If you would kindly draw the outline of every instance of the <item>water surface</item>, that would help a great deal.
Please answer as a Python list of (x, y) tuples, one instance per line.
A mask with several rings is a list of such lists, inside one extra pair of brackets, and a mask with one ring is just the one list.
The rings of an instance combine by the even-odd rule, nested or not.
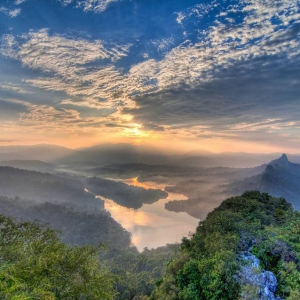
[[(188, 199), (184, 195), (173, 193), (169, 193), (168, 197), (166, 199), (162, 199), (152, 204), (145, 204), (137, 210), (124, 207), (115, 203), (112, 199), (103, 198), (101, 195), (97, 196), (105, 201), (105, 209), (109, 211), (114, 219), (122, 225), (127, 230), (132, 234), (132, 240), (134, 244), (140, 251), (144, 249), (144, 247), (153, 248), (165, 245), (168, 243), (180, 242), (183, 236), (187, 236), (190, 232), (194, 232), (199, 220), (183, 212), (178, 213), (165, 210), (165, 203), (171, 200), (184, 200)], [(130, 185), (140, 186), (144, 188), (158, 188), (163, 190), (166, 186), (152, 182), (145, 182), (141, 183), (135, 178), (124, 180), (124, 182)]]

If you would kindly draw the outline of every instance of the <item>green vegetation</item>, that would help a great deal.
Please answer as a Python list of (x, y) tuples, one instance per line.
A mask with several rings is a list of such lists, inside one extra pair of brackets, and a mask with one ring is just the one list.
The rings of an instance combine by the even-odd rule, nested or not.
[(18, 219), (31, 221), (38, 220), (51, 226), (51, 228), (55, 229), (61, 232), (61, 237), (62, 241), (70, 245), (77, 245), (81, 246), (86, 245), (95, 245), (104, 244), (107, 246), (111, 246), (125, 248), (129, 247), (131, 243), (131, 238), (130, 233), (125, 230), (122, 226), (113, 219), (107, 211), (103, 210), (95, 210), (93, 213), (88, 211), (78, 211), (63, 204), (41, 203), (37, 203), (32, 201), (15, 198), (14, 199), (0, 196), (0, 210), (2, 214)]
[(206, 220), (200, 222), (195, 234), (188, 238), (183, 238), (180, 254), (169, 262), (166, 273), (162, 279), (157, 282), (157, 288), (153, 293), (150, 299), (155, 300), (203, 300), (250, 299), (251, 287), (242, 285), (239, 276), (241, 264), (240, 252), (252, 249), (252, 253), (256, 255), (261, 261), (261, 267), (274, 273), (278, 280), (277, 294), (285, 299), (299, 299), (300, 281), (300, 213), (294, 211), (289, 203), (283, 198), (275, 198), (265, 193), (253, 191), (245, 193), (241, 196), (229, 198), (207, 216)]
[(107, 267), (115, 275), (115, 287), (118, 293), (115, 299), (118, 300), (127, 300), (136, 299), (134, 300), (148, 299), (155, 287), (156, 282), (163, 276), (168, 262), (179, 249), (179, 245), (170, 244), (165, 246), (150, 250), (146, 248), (140, 254), (134, 246), (126, 249), (109, 249), (100, 253), (100, 257)]
[(90, 246), (78, 247), (70, 247), (60, 241), (55, 231), (46, 226), (36, 222), (29, 222), (17, 223), (11, 219), (0, 215), (0, 299), (11, 299), (15, 300), (20, 299), (24, 300), (28, 299), (104, 299), (114, 299), (113, 278), (103, 265), (99, 263), (98, 256), (99, 248)]
[[(106, 239), (106, 246), (71, 246), (61, 242), (57, 232), (38, 222), (26, 222), (18, 223), (11, 218), (0, 215), (0, 299), (84, 299), (145, 300), (228, 300), (256, 299), (257, 287), (243, 283), (241, 276), (241, 266), (246, 263), (241, 254), (249, 250), (260, 260), (261, 268), (273, 272), (279, 282), (275, 295), (287, 300), (299, 299), (300, 283), (300, 213), (293, 210), (292, 206), (283, 198), (275, 198), (265, 193), (249, 191), (240, 196), (229, 198), (208, 215), (206, 219), (200, 222), (195, 233), (188, 238), (183, 238), (181, 245), (170, 245), (150, 250), (146, 248), (140, 254), (136, 248), (129, 245), (127, 238), (123, 241), (113, 243), (113, 239)], [(39, 212), (41, 216), (47, 212), (58, 220), (70, 213), (61, 208), (47, 204), (25, 207), (21, 206), (18, 199), (14, 199), (12, 207), (12, 199), (2, 197), (0, 203), (6, 214), (19, 208), (20, 217), (23, 209), (25, 216)], [(84, 224), (84, 220), (92, 217), (87, 214), (80, 224)], [(107, 234), (118, 237), (118, 231)]]
[(271, 226), (259, 234), (257, 240), (258, 240), (257, 244), (253, 247), (253, 252), (261, 261), (262, 267), (275, 273), (279, 282), (279, 286), (278, 287), (279, 293), (283, 298), (288, 300), (299, 299), (300, 295), (300, 235), (300, 212), (293, 212), (288, 215), (283, 215), (282, 209), (278, 209), (275, 213), (275, 216), (281, 224), (281, 226)]
[[(148, 299), (155, 287), (156, 281), (163, 276), (167, 263), (171, 258), (180, 245), (169, 245), (151, 250), (146, 249), (140, 254), (136, 248), (128, 245), (127, 240), (117, 240), (120, 235), (120, 230), (108, 232), (109, 239), (105, 236), (105, 246), (70, 246), (60, 241), (60, 234), (39, 222), (32, 222), (28, 221), (19, 223), (9, 217), (0, 215), (0, 299), (78, 299), (82, 300), (89, 299), (114, 299), (118, 300), (141, 299)], [(62, 214), (63, 208), (50, 204), (27, 208), (34, 213), (38, 212), (40, 217), (42, 211), (46, 212), (59, 222), (61, 217), (69, 215)], [(17, 201), (12, 201), (16, 206), (9, 206), (12, 200), (0, 196), (0, 203), (6, 211), (15, 209), (26, 215), (28, 211), (23, 207), (18, 205)], [(98, 224), (95, 217), (83, 214), (79, 225), (84, 227), (84, 223), (90, 218), (95, 222), (95, 231)], [(87, 232), (87, 238), (81, 230), (78, 239), (82, 233), (83, 242), (92, 241), (92, 236)], [(72, 230), (74, 229), (71, 220), (67, 218)], [(102, 225), (109, 230), (109, 223)], [(112, 242), (114, 237), (116, 239), (115, 243)], [(80, 221), (77, 216), (76, 221)]]

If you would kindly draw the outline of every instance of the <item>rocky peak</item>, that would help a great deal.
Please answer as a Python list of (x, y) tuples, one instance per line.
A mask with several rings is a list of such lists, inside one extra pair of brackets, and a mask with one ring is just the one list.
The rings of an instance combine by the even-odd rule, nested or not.
[(270, 165), (274, 165), (276, 164), (282, 166), (286, 166), (290, 164), (288, 163), (290, 163), (286, 154), (282, 154), (281, 157), (275, 160), (271, 161)]
[(288, 159), (286, 154), (282, 154), (282, 156), (278, 159), (283, 162), (288, 162)]

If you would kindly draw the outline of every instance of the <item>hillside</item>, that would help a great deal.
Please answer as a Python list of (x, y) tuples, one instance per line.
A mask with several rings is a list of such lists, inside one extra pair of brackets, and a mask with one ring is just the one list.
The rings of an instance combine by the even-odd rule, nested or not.
[(88, 211), (103, 210), (104, 206), (104, 202), (99, 199), (97, 199), (92, 195), (84, 191), (85, 186), (83, 182), (77, 178), (75, 178), (68, 176), (61, 176), (33, 171), (24, 170), (8, 167), (0, 167), (0, 196), (3, 196), (13, 198), (18, 197), (22, 199), (28, 199), (40, 203), (51, 202), (49, 203), (62, 204), (75, 208), (80, 211)]
[(241, 181), (237, 181), (229, 185), (227, 191), (230, 194), (238, 194), (243, 192), (247, 190), (260, 190), (258, 191), (269, 193), (277, 197), (283, 197), (293, 204), (294, 208), (300, 210), (300, 164), (290, 162), (284, 153), (280, 158), (272, 161), (267, 165), (265, 169), (261, 174), (254, 176), (248, 177)]
[(47, 226), (37, 222), (25, 222), (19, 223), (10, 218), (0, 215), (0, 244), (1, 248), (0, 257), (0, 299), (6, 300), (11, 299), (29, 300), (30, 299), (45, 299), (49, 300), (60, 299), (95, 299), (110, 300), (114, 299), (115, 291), (113, 284), (114, 280), (113, 276), (103, 265), (98, 259), (98, 253), (101, 248), (89, 246), (79, 247), (71, 247), (61, 242), (58, 237), (56, 232)]
[(71, 245), (94, 245), (105, 244), (106, 246), (121, 247), (125, 249), (131, 245), (131, 235), (118, 223), (112, 218), (106, 210), (90, 212), (82, 211), (82, 212), (74, 210), (72, 207), (61, 204), (47, 202), (43, 203), (38, 203), (28, 200), (17, 198), (9, 198), (0, 196), (0, 213), (6, 216), (16, 218), (16, 220), (29, 221), (33, 221), (37, 220), (43, 223), (49, 224), (52, 228), (59, 231), (61, 240), (65, 243)]
[(211, 210), (219, 205), (223, 199), (233, 196), (241, 194), (248, 190), (256, 190), (268, 193), (276, 197), (283, 197), (293, 204), (295, 209), (300, 209), (300, 165), (295, 163), (290, 162), (284, 153), (281, 157), (263, 165), (251, 168), (211, 168), (204, 170), (202, 177), (198, 176), (199, 180), (191, 179), (193, 180), (180, 180), (172, 186), (167, 186), (166, 191), (181, 193), (188, 197), (188, 200), (178, 201), (169, 201), (165, 206), (167, 210), (178, 212), (186, 212), (195, 217), (203, 219)]
[(65, 147), (54, 145), (42, 144), (37, 145), (26, 145), (4, 146), (0, 146), (0, 160), (17, 160), (15, 159), (22, 160), (38, 160), (46, 162), (52, 162), (63, 158), (63, 157), (71, 155), (73, 152), (73, 150)]
[(123, 143), (117, 144), (105, 144), (88, 147), (77, 149), (68, 155), (57, 160), (58, 163), (65, 164), (72, 166), (79, 163), (87, 164), (91, 163), (103, 165), (121, 163), (121, 164), (130, 162), (131, 163), (137, 163), (141, 162), (148, 163), (158, 163), (165, 162), (169, 160), (169, 155), (164, 154), (152, 146), (148, 145), (134, 145)]
[(4, 166), (22, 169), (27, 170), (42, 172), (49, 172), (51, 173), (55, 171), (56, 167), (55, 165), (41, 161), (37, 160), (9, 160), (5, 161), (0, 161), (0, 166)]
[(267, 194), (253, 191), (244, 193), (243, 195), (227, 199), (221, 205), (208, 215), (206, 219), (200, 222), (194, 234), (189, 238), (183, 238), (180, 254), (169, 263), (165, 276), (158, 282), (156, 291), (152, 295), (150, 299), (155, 300), (192, 300), (263, 299), (275, 300), (284, 299), (290, 300), (299, 299), (300, 281), (300, 266), (299, 262), (300, 254), (299, 243), (300, 213), (292, 210), (291, 206), (284, 198), (274, 198)]

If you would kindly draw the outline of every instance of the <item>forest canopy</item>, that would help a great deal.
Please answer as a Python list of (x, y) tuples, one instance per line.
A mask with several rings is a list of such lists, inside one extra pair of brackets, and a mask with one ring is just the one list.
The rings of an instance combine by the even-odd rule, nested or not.
[(98, 257), (99, 247), (90, 246), (76, 247), (69, 246), (61, 242), (55, 231), (46, 226), (38, 222), (27, 222), (17, 223), (11, 218), (0, 215), (0, 259), (1, 263), (0, 274), (0, 299), (50, 299), (101, 299), (105, 300), (113, 299), (115, 292), (113, 288), (113, 277), (99, 261)]
[(260, 292), (255, 285), (243, 283), (241, 276), (243, 265), (247, 264), (242, 253), (250, 252), (249, 256), (254, 254), (259, 260), (260, 264), (258, 272), (270, 271), (274, 273), (277, 278), (278, 284), (275, 295), (279, 299), (299, 299), (300, 281), (300, 213), (293, 210), (292, 206), (283, 198), (274, 198), (267, 194), (254, 191), (250, 191), (238, 196), (227, 199), (217, 208), (208, 215), (206, 219), (200, 222), (195, 233), (189, 238), (183, 238), (180, 254), (168, 264), (166, 275), (157, 283), (157, 288), (152, 295), (151, 300), (201, 300), (260, 299)]

